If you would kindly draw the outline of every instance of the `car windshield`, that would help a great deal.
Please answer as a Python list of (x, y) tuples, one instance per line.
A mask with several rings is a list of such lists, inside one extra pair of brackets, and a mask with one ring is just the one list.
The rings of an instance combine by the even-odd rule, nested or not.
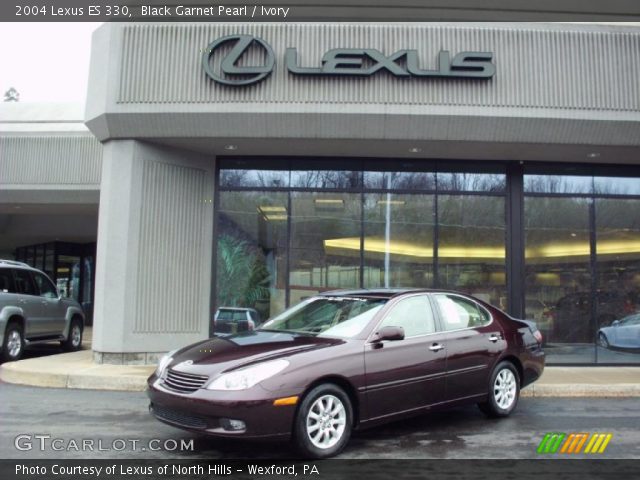
[(281, 331), (298, 333), (324, 337), (353, 338), (360, 333), (379, 310), (383, 307), (387, 300), (382, 298), (368, 298), (331, 296), (329, 297), (313, 297), (302, 302), (263, 324), (260, 330)]

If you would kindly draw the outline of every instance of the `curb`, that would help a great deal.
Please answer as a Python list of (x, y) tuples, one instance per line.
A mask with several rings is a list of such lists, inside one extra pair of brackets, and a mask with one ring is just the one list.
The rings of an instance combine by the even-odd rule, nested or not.
[(93, 363), (91, 350), (81, 350), (81, 351), (36, 358), (7, 363), (0, 366), (0, 380), (7, 383), (48, 388), (66, 388), (123, 391), (144, 391), (146, 387), (146, 380), (155, 369), (155, 365), (109, 365)]
[(640, 385), (636, 384), (611, 384), (607, 385), (599, 384), (546, 384), (543, 383), (530, 385), (521, 391), (521, 397), (537, 398), (548, 397), (575, 397), (573, 398), (584, 397), (609, 398), (615, 397), (619, 398), (640, 397)]
[(2, 366), (0, 369), (0, 380), (7, 383), (30, 386), (49, 388), (88, 389), (99, 390), (126, 391), (144, 391), (146, 388), (146, 380), (149, 376), (129, 375), (125, 374), (119, 375), (82, 374), (83, 373), (73, 374), (54, 373), (46, 374), (21, 370), (20, 371)]
[[(0, 365), (0, 381), (13, 384), (49, 388), (65, 388), (141, 392), (146, 389), (146, 380), (155, 369), (155, 365), (115, 365), (94, 363), (91, 350), (85, 349), (80, 351), (12, 362)], [(563, 397), (572, 398), (585, 397), (606, 398), (619, 398), (640, 397), (640, 367), (623, 368), (603, 367), (590, 368), (582, 367), (548, 367), (539, 381), (523, 389), (520, 395), (524, 398)], [(611, 383), (602, 382), (606, 377)], [(576, 383), (569, 383), (572, 379)]]

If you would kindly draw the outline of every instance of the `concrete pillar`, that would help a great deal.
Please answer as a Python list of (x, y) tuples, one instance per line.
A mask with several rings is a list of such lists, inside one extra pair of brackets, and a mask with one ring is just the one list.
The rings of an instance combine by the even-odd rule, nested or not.
[(134, 140), (116, 140), (105, 143), (100, 200), (97, 254), (93, 340), (94, 360), (98, 363), (130, 364), (154, 363), (164, 352), (208, 337), (210, 317), (211, 271), (213, 240), (213, 214), (214, 158), (166, 147), (161, 147)]

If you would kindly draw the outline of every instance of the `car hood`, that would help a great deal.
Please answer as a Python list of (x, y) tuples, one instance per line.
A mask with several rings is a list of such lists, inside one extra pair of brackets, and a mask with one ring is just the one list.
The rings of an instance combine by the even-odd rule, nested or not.
[(259, 362), (297, 355), (313, 350), (332, 347), (344, 343), (343, 339), (325, 338), (291, 333), (256, 330), (258, 331), (244, 332), (227, 336), (218, 336), (184, 348), (174, 354), (170, 367), (179, 371), (209, 375), (244, 367)]

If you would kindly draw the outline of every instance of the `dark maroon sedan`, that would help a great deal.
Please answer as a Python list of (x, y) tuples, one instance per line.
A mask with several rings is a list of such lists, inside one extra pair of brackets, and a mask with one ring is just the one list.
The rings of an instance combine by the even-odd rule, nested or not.
[(218, 436), (252, 438), (292, 438), (305, 456), (320, 458), (335, 455), (344, 448), (353, 429), (365, 428), (432, 409), (474, 402), (489, 416), (507, 416), (517, 405), (520, 389), (539, 378), (544, 368), (544, 353), (541, 347), (542, 336), (532, 324), (511, 318), (499, 310), (473, 297), (453, 292), (429, 290), (386, 290), (331, 291), (308, 299), (263, 324), (258, 330), (207, 340), (167, 354), (148, 381), (151, 412), (160, 420), (177, 427)]

